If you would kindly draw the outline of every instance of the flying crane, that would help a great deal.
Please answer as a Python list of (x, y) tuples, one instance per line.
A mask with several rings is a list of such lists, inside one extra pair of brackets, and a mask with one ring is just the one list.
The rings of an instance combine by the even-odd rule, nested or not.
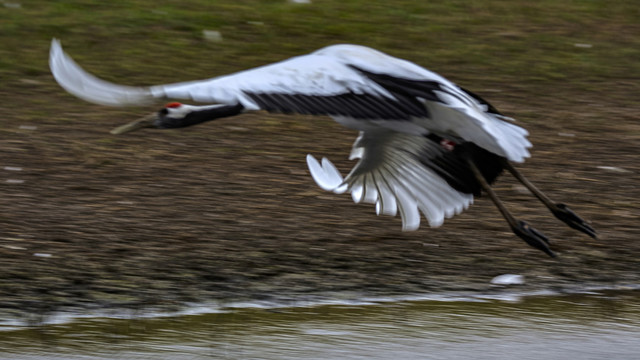
[(143, 87), (117, 85), (100, 79), (86, 72), (64, 52), (58, 40), (53, 39), (50, 54), (50, 68), (57, 82), (70, 93), (89, 102), (112, 106), (127, 106), (148, 104), (161, 99), (185, 99), (210, 105), (190, 105), (172, 101), (157, 112), (112, 130), (116, 135), (144, 128), (170, 129), (191, 126), (217, 119), (262, 110), (274, 113), (320, 115), (329, 116), (342, 125), (359, 131), (349, 159), (360, 159), (345, 178), (326, 157), (319, 161), (311, 155), (306, 156), (311, 176), (322, 189), (338, 193), (350, 193), (354, 201), (375, 204), (376, 213), (401, 217), (403, 231), (417, 230), (423, 214), (431, 228), (441, 226), (444, 220), (462, 212), (484, 191), (494, 203), (514, 233), (531, 246), (553, 256), (547, 237), (524, 221), (515, 219), (490, 186), (505, 169), (528, 188), (558, 219), (596, 239), (596, 230), (564, 204), (554, 202), (523, 176), (511, 163), (522, 163), (529, 155), (528, 132), (475, 93), (458, 86), (441, 76), (415, 64), (364, 46), (343, 44), (329, 46), (311, 53), (268, 65), (210, 79)]

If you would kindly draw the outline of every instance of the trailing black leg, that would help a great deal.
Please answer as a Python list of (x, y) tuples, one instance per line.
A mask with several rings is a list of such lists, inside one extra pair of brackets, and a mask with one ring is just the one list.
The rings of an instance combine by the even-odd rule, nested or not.
[(555, 217), (564, 222), (569, 226), (586, 234), (593, 238), (597, 239), (596, 231), (583, 219), (576, 214), (566, 205), (562, 203), (555, 203), (527, 179), (505, 159), (504, 162), (504, 167), (520, 182), (526, 187), (553, 213)]
[(531, 246), (544, 252), (550, 256), (555, 258), (555, 254), (550, 249), (547, 237), (525, 222), (514, 218), (498, 197), (486, 180), (480, 171), (471, 159), (467, 159), (468, 164), (482, 188), (489, 196), (508, 223), (513, 232)]

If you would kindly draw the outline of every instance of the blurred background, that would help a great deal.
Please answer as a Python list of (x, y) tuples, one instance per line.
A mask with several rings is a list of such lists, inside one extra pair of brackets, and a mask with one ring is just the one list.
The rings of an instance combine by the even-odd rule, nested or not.
[[(640, 332), (639, 298), (640, 134), (640, 9), (636, 1), (343, 1), (323, 0), (301, 1), (27, 1), (0, 1), (0, 320), (0, 356), (30, 358), (146, 358), (421, 358), (426, 352), (439, 359), (475, 356), (490, 348), (486, 358), (510, 358), (521, 351), (536, 357), (583, 352), (584, 358), (613, 354), (626, 359), (639, 349), (633, 340)], [(90, 104), (71, 96), (56, 84), (47, 66), (51, 38), (60, 39), (65, 50), (86, 70), (104, 79), (126, 85), (150, 85), (209, 78), (285, 59), (337, 43), (363, 44), (415, 62), (479, 94), (531, 132), (532, 158), (519, 168), (544, 191), (591, 221), (602, 239), (596, 242), (556, 221), (537, 201), (506, 175), (495, 186), (514, 212), (550, 237), (561, 258), (551, 259), (515, 238), (489, 200), (479, 197), (468, 211), (437, 228), (402, 234), (400, 218), (376, 217), (373, 206), (353, 204), (349, 196), (325, 193), (315, 185), (306, 170), (305, 155), (328, 156), (344, 173), (354, 164), (346, 160), (356, 133), (325, 118), (254, 113), (179, 130), (145, 131), (114, 137), (108, 130), (162, 107), (112, 108)], [(495, 287), (489, 280), (505, 272), (523, 275), (526, 283), (515, 287)]]

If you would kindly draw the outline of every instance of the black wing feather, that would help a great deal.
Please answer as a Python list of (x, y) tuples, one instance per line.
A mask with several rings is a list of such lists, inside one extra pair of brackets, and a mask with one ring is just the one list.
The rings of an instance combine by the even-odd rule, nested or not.
[(352, 65), (350, 67), (360, 72), (365, 75), (370, 79), (394, 94), (401, 94), (408, 98), (416, 99), (417, 98), (422, 98), (427, 100), (441, 102), (437, 95), (434, 91), (444, 91), (440, 82), (434, 81), (414, 80), (395, 77), (385, 74), (380, 74), (369, 72)]
[(461, 87), (459, 87), (460, 89), (461, 90), (473, 98), (480, 103), (486, 106), (487, 108), (487, 112), (492, 113), (498, 115), (503, 115), (501, 112), (487, 101), (475, 93), (471, 91)]
[(419, 99), (441, 102), (435, 91), (445, 91), (438, 81), (421, 81), (399, 78), (384, 74), (372, 73), (354, 66), (350, 67), (381, 86), (391, 94), (393, 98), (368, 94), (358, 94), (351, 92), (328, 96), (321, 96), (283, 93), (260, 93), (245, 91), (245, 93), (263, 109), (270, 112), (287, 113), (296, 113), (312, 115), (347, 116), (356, 119), (408, 120), (414, 117), (424, 118), (429, 116), (428, 110)]
[(396, 94), (396, 99), (365, 94), (346, 93), (332, 96), (317, 96), (297, 94), (277, 93), (261, 93), (245, 92), (260, 108), (270, 112), (285, 113), (296, 113), (312, 115), (322, 115), (345, 116), (362, 119), (408, 120), (412, 117), (428, 117), (428, 110), (414, 99), (409, 98), (400, 94)]

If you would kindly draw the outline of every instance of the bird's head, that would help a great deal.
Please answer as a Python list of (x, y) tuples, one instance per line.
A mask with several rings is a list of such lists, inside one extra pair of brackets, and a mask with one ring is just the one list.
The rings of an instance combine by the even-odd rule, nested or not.
[(176, 102), (172, 102), (167, 104), (157, 112), (116, 128), (111, 131), (112, 134), (122, 134), (144, 128), (149, 128), (164, 129), (185, 127), (194, 125), (219, 118), (236, 115), (242, 112), (243, 107), (239, 104), (235, 105), (220, 105), (222, 104), (198, 106), (189, 105)]
[(186, 126), (182, 124), (189, 114), (194, 111), (193, 106), (183, 104), (176, 102), (170, 102), (158, 111), (134, 121), (116, 128), (111, 131), (112, 134), (122, 134), (144, 128), (155, 128), (159, 129), (181, 127)]

